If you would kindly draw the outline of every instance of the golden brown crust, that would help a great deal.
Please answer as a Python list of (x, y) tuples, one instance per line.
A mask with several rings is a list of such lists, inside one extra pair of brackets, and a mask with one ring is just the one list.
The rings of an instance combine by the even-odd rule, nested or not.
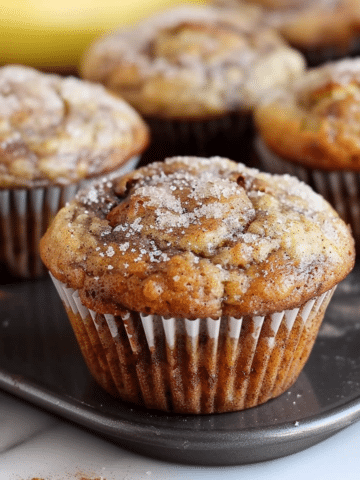
[(304, 69), (304, 60), (301, 54), (287, 46), (274, 30), (262, 26), (257, 9), (246, 7), (235, 13), (207, 6), (187, 6), (172, 9), (153, 16), (131, 30), (118, 32), (95, 42), (86, 53), (82, 61), (81, 74), (84, 78), (99, 82), (122, 96), (145, 115), (163, 118), (197, 119), (214, 117), (238, 110), (245, 111), (251, 110), (260, 93), (269, 87), (292, 78)]
[(148, 132), (144, 122), (134, 110), (122, 100), (107, 92), (103, 87), (71, 77), (64, 78), (56, 75), (45, 74), (24, 66), (11, 65), (0, 68), (0, 188), (45, 186), (55, 184), (64, 185), (112, 171), (118, 168), (129, 159), (143, 151), (148, 143)]
[(348, 274), (354, 264), (354, 243), (348, 228), (325, 200), (295, 178), (287, 176), (271, 176), (221, 158), (204, 159), (176, 157), (163, 162), (155, 163), (115, 180), (105, 180), (78, 195), (77, 199), (59, 213), (43, 238), (40, 247), (43, 261), (56, 278), (79, 291), (82, 302), (89, 308), (101, 313), (120, 314), (123, 307), (140, 312), (188, 318), (265, 314), (296, 307), (311, 298), (329, 290)]
[(308, 167), (329, 170), (360, 170), (360, 59), (347, 59), (315, 68), (307, 72), (292, 83), (278, 90), (269, 98), (264, 100), (258, 107), (254, 115), (256, 124), (265, 142), (272, 151), (287, 160), (299, 163)]

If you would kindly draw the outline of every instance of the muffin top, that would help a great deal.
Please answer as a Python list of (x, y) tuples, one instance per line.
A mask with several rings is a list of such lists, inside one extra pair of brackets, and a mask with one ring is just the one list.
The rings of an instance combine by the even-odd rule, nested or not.
[(275, 153), (288, 160), (301, 163), (310, 167), (332, 170), (360, 170), (360, 59), (346, 59), (309, 70), (295, 81), (274, 91), (272, 95), (260, 102), (255, 114), (255, 122), (262, 137), (269, 148)]
[(358, 0), (214, 0), (216, 4), (232, 8), (243, 8), (243, 3), (261, 8), (264, 23), (276, 29), (291, 45), (304, 51), (324, 48), (332, 46), (338, 54), (351, 48), (353, 40), (359, 38), (360, 16), (360, 4)]
[(41, 257), (54, 276), (79, 292), (82, 302), (89, 308), (101, 313), (121, 314), (123, 307), (140, 312), (193, 319), (226, 315), (237, 317), (248, 314), (265, 314), (295, 307), (311, 298), (329, 290), (349, 273), (354, 264), (354, 244), (349, 229), (324, 199), (294, 177), (270, 175), (223, 158), (173, 157), (165, 161), (150, 164), (122, 177), (100, 180), (88, 189), (80, 191), (75, 199), (58, 213), (40, 244)]
[(107, 92), (104, 87), (71, 77), (65, 78), (40, 72), (28, 67), (12, 65), (0, 68), (0, 188), (45, 186), (55, 184), (69, 184), (107, 172), (119, 167), (131, 157), (144, 150), (148, 141), (147, 127), (135, 110), (122, 100)]
[(301, 54), (287, 46), (275, 31), (261, 25), (259, 9), (244, 5), (239, 11), (235, 12), (208, 6), (191, 6), (187, 5), (158, 13), (129, 30), (121, 30), (94, 43), (85, 54), (81, 66), (81, 75), (85, 78), (99, 82), (122, 96), (144, 115), (162, 118), (203, 119), (239, 110), (247, 112), (251, 110), (260, 93), (268, 88), (291, 78), (304, 69), (304, 60)]

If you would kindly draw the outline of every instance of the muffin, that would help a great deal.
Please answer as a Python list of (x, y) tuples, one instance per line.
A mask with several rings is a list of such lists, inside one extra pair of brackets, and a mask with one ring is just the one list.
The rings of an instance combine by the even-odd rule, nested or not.
[(108, 392), (123, 400), (153, 409), (182, 413), (214, 413), (240, 410), (255, 406), (279, 395), (294, 383), (309, 355), (326, 308), (336, 286), (352, 269), (354, 261), (354, 245), (349, 229), (324, 199), (294, 177), (270, 175), (223, 158), (175, 157), (150, 164), (121, 177), (98, 181), (88, 189), (80, 191), (72, 202), (60, 211), (41, 240), (40, 251), (63, 301), (85, 360), (96, 381)]
[(152, 146), (146, 156), (147, 160), (159, 160), (171, 155), (222, 155), (246, 162), (251, 159), (251, 114), (255, 103), (262, 92), (269, 87), (286, 81), (304, 70), (304, 60), (302, 55), (290, 48), (274, 31), (263, 27), (257, 9), (245, 6), (237, 13), (208, 6), (192, 6), (188, 5), (167, 10), (150, 17), (131, 29), (119, 31), (98, 40), (89, 47), (81, 62), (80, 73), (83, 78), (101, 83), (114, 92), (122, 96), (142, 114), (150, 127), (152, 135)]
[(113, 171), (126, 172), (135, 166), (140, 153), (146, 148), (148, 141), (148, 130), (138, 113), (124, 101), (107, 92), (103, 88), (75, 78), (49, 75), (24, 66), (11, 65), (0, 68), (0, 258), (12, 275), (25, 278), (33, 278), (45, 273), (38, 251), (38, 242), (57, 211), (72, 197), (79, 187), (92, 179)]
[(295, 81), (276, 90), (259, 104), (254, 116), (259, 137), (256, 141), (259, 155), (263, 168), (271, 172), (295, 174), (321, 194), (333, 205), (343, 219), (351, 225), (357, 245), (360, 240), (360, 120), (360, 59), (345, 59), (312, 69), (305, 73)]
[[(290, 45), (302, 52), (305, 56), (310, 66), (316, 66), (330, 60), (334, 60), (351, 55), (356, 55), (360, 53), (360, 3), (356, 0), (245, 0), (245, 4), (250, 4), (262, 9), (263, 21), (269, 26), (276, 29)], [(227, 7), (242, 8), (244, 0), (218, 0), (217, 3)]]

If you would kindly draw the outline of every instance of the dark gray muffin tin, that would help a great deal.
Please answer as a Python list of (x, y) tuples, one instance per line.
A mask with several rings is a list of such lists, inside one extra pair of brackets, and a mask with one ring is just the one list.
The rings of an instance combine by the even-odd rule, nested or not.
[(124, 447), (142, 454), (169, 461), (198, 465), (236, 465), (274, 459), (303, 450), (329, 437), (360, 418), (360, 262), (354, 270), (339, 286), (328, 309), (316, 343), (309, 360), (295, 385), (283, 395), (263, 405), (241, 412), (212, 415), (173, 415), (147, 410), (124, 403), (109, 396), (92, 379), (83, 360), (63, 307), (49, 278), (33, 281), (18, 282), (4, 276), (0, 288), (0, 388), (66, 419), (76, 423)]

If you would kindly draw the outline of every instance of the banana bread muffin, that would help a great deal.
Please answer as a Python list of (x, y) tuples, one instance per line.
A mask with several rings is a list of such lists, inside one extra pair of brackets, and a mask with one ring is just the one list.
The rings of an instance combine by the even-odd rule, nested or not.
[(255, 113), (255, 121), (259, 134), (257, 142), (259, 155), (264, 168), (270, 172), (295, 174), (310, 185), (330, 202), (346, 222), (351, 224), (356, 242), (360, 242), (360, 192), (359, 188), (360, 172), (360, 59), (346, 59), (315, 68), (303, 74), (295, 81), (278, 89), (260, 103)]
[(176, 157), (151, 164), (119, 178), (99, 181), (89, 189), (78, 193), (75, 200), (59, 212), (41, 241), (41, 257), (51, 273), (65, 306), (87, 364), (95, 379), (110, 393), (124, 400), (162, 410), (186, 413), (209, 413), (240, 410), (260, 404), (280, 394), (294, 383), (308, 357), (334, 288), (352, 269), (354, 261), (354, 245), (349, 229), (324, 199), (294, 177), (269, 175), (222, 158)]
[(360, 4), (358, 0), (216, 0), (216, 4), (236, 9), (243, 8), (243, 4), (251, 5), (262, 11), (263, 23), (277, 30), (290, 45), (304, 54), (310, 66), (316, 66), (326, 61), (333, 60), (352, 55), (358, 55), (360, 51)]
[(0, 255), (12, 274), (24, 277), (35, 277), (45, 272), (38, 253), (38, 243), (50, 220), (59, 208), (64, 205), (84, 182), (113, 171), (125, 172), (134, 167), (137, 156), (146, 148), (148, 141), (147, 127), (135, 110), (122, 100), (108, 92), (102, 87), (71, 77), (65, 78), (54, 75), (48, 75), (24, 66), (11, 65), (0, 68)]
[(83, 78), (102, 83), (109, 89), (122, 96), (143, 115), (149, 124), (152, 132), (152, 146), (146, 158), (159, 160), (168, 155), (205, 155), (214, 154), (230, 156), (246, 162), (250, 157), (251, 113), (255, 103), (264, 90), (295, 76), (304, 69), (304, 60), (301, 54), (291, 48), (272, 30), (261, 25), (257, 9), (246, 7), (235, 13), (209, 6), (192, 6), (188, 5), (164, 11), (145, 20), (132, 29), (120, 31), (100, 39), (90, 46), (82, 61), (80, 71)]

